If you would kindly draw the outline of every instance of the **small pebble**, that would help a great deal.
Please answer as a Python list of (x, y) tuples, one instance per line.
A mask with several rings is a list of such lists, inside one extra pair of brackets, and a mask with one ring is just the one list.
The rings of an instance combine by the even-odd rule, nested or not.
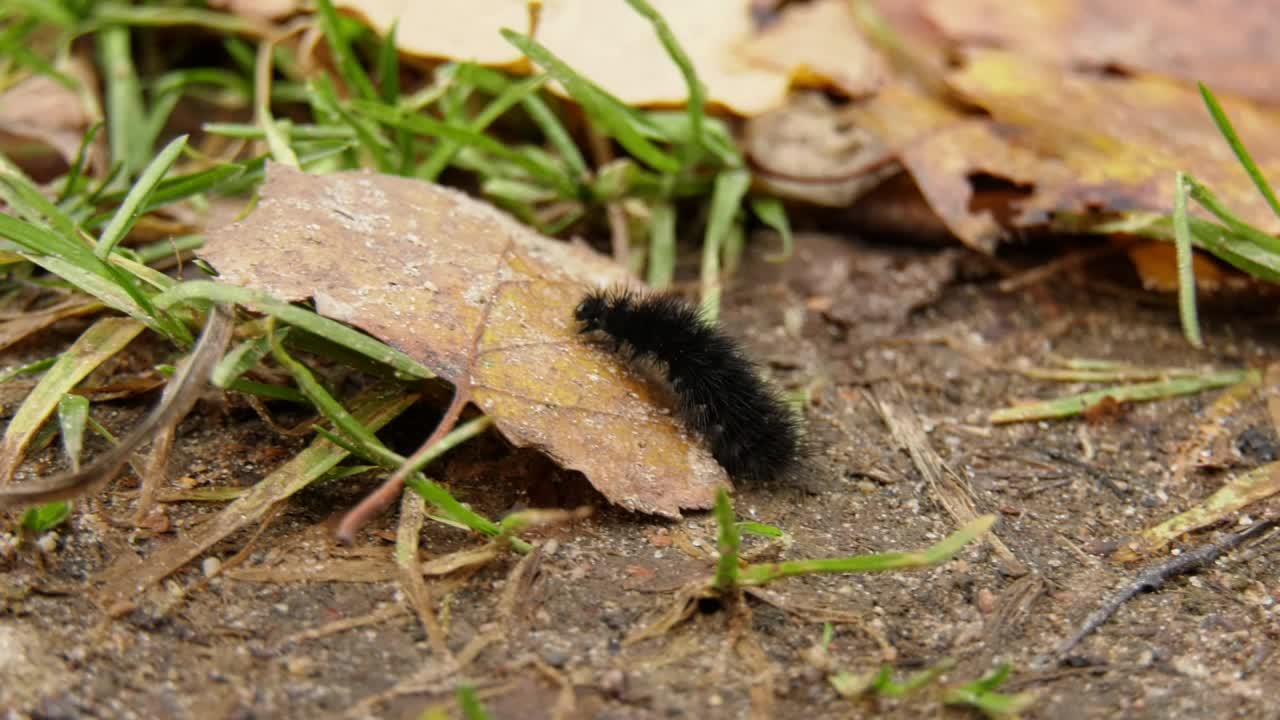
[(219, 571), (221, 564), (220, 560), (215, 557), (207, 557), (202, 560), (201, 567), (203, 573), (206, 577), (210, 577), (214, 575)]
[(976, 595), (976, 603), (979, 610), (984, 614), (989, 614), (995, 610), (995, 596), (988, 588), (981, 588)]

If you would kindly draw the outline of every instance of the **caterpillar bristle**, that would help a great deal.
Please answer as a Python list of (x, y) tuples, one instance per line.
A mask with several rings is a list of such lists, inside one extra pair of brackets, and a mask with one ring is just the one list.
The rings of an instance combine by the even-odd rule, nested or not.
[(735, 480), (772, 481), (796, 469), (804, 448), (799, 420), (777, 391), (762, 379), (738, 342), (704, 317), (699, 308), (673, 294), (640, 292), (624, 288), (591, 289), (578, 304), (574, 312), (582, 333), (599, 333), (608, 339), (612, 349), (628, 360), (652, 363), (663, 369), (676, 402), (675, 411), (687, 428), (705, 438), (713, 456)]

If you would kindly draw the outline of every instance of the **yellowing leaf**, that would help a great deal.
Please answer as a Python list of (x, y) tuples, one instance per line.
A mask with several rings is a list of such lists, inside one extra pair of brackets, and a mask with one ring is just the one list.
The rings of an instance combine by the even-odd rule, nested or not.
[(944, 34), (959, 41), (1009, 49), (1029, 59), (1065, 66), (1119, 67), (1131, 71), (1156, 72), (1181, 79), (1189, 86), (1200, 80), (1219, 92), (1234, 92), (1272, 103), (1280, 102), (1280, 24), (1276, 24), (1276, 8), (1272, 3), (1234, 0), (1126, 0), (1037, 0), (1033, 2), (1009, 2), (1005, 0), (930, 0), (924, 12)]
[(474, 401), (514, 445), (539, 448), (568, 468), (581, 471), (611, 501), (633, 510), (675, 517), (681, 508), (708, 508), (727, 476), (698, 439), (691, 438), (655, 398), (653, 386), (631, 372), (610, 353), (581, 341), (572, 311), (588, 286), (621, 282), (625, 275), (612, 263), (589, 249), (545, 239), (496, 210), (461, 193), (416, 180), (354, 171), (314, 177), (284, 166), (271, 165), (258, 207), (244, 221), (211, 233), (202, 255), (220, 271), (222, 280), (293, 300), (313, 298), (319, 313), (356, 326), (413, 356), (446, 380), (470, 389)]
[(1118, 561), (1127, 562), (1149, 556), (1158, 551), (1184, 534), (1220, 521), (1231, 516), (1242, 508), (1280, 492), (1280, 463), (1271, 463), (1253, 469), (1233, 479), (1200, 503), (1188, 510), (1143, 531), (1134, 541), (1124, 544), (1113, 553), (1112, 558)]
[(1044, 161), (1032, 150), (1012, 144), (987, 119), (967, 115), (909, 83), (899, 82), (888, 86), (872, 98), (855, 107), (852, 112), (858, 123), (872, 131), (897, 155), (900, 163), (910, 174), (931, 207), (955, 235), (971, 247), (990, 252), (1005, 232), (995, 216), (988, 210), (975, 206), (970, 176), (982, 173), (998, 176), (1020, 184), (1056, 180), (1066, 169)]
[[(1269, 231), (1280, 230), (1280, 225), (1212, 123), (1196, 89), (1153, 77), (1119, 78), (1086, 75), (1036, 63), (1007, 52), (976, 51), (948, 82), (994, 116), (1004, 141), (1025, 147), (1040, 155), (1042, 171), (1036, 174), (1036, 191), (1023, 205), (1022, 222), (1034, 222), (1050, 212), (1083, 212), (1092, 209), (1171, 211), (1175, 171), (1189, 168), (1245, 220)], [(1266, 177), (1280, 177), (1280, 144), (1274, 129), (1280, 126), (1280, 114), (1237, 99), (1222, 98), (1224, 108)], [(971, 147), (965, 155), (984, 152), (986, 147)]]

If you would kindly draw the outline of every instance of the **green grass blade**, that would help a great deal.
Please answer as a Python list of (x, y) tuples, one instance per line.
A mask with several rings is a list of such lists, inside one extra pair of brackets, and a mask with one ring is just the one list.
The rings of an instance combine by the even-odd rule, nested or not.
[(1005, 682), (1011, 673), (1011, 666), (1006, 662), (980, 679), (962, 686), (948, 689), (943, 695), (943, 703), (949, 705), (965, 705), (978, 709), (990, 718), (1016, 718), (1036, 701), (1036, 697), (1033, 693), (1025, 692), (1011, 695), (995, 692), (996, 688)]
[(14, 212), (33, 225), (43, 230), (52, 230), (52, 235), (37, 234), (29, 236), (29, 241), (11, 235), (15, 232), (28, 236), (13, 224), (14, 219), (6, 215), (6, 226), (12, 228), (7, 234), (15, 241), (34, 251), (77, 258), (81, 262), (88, 261), (88, 247), (83, 243), (78, 241), (79, 231), (75, 223), (65, 211), (47, 199), (44, 195), (26, 176), (15, 170), (11, 172), (6, 168), (0, 170), (0, 197)]
[(755, 216), (767, 226), (778, 233), (782, 243), (782, 247), (778, 253), (768, 255), (764, 258), (768, 262), (784, 262), (790, 258), (793, 252), (794, 240), (785, 208), (779, 198), (768, 196), (751, 197), (750, 205)]
[(102, 121), (97, 121), (85, 131), (76, 155), (68, 172), (61, 180), (61, 188), (55, 202), (60, 205), (79, 190), (84, 178), (83, 172), (88, 153), (94, 139), (103, 127)]
[[(723, 166), (731, 168), (743, 167), (745, 163), (731, 130), (723, 120), (709, 116), (703, 116), (701, 144), (706, 151)], [(687, 112), (656, 110), (644, 111), (643, 117), (647, 126), (651, 129), (655, 139), (662, 139), (679, 144), (689, 144), (693, 132)]]
[(1187, 184), (1183, 172), (1178, 172), (1175, 177), (1175, 192), (1172, 217), (1177, 261), (1179, 310), (1184, 336), (1193, 347), (1200, 348), (1204, 345), (1198, 318), (1196, 299), (1196, 284), (1194, 273), (1192, 238), (1188, 217), (1187, 202)]
[(398, 102), (400, 95), (400, 80), (399, 57), (396, 41), (399, 17), (392, 24), (379, 46), (377, 64), (380, 96), (383, 101), (394, 106)]
[(462, 684), (457, 691), (457, 701), (464, 720), (494, 720), (492, 716), (480, 701), (472, 687)]
[[(144, 246), (136, 248), (137, 262), (148, 265), (199, 249), (204, 245), (206, 238), (202, 235), (185, 235), (174, 237)], [(171, 277), (169, 287), (175, 282)]]
[[(253, 368), (272, 350), (267, 335), (243, 342), (228, 352), (218, 364), (211, 375), (211, 383), (218, 387), (225, 388), (248, 371)], [(284, 328), (276, 334), (282, 339), (288, 334), (288, 328)]]
[(280, 343), (280, 335), (269, 331), (269, 342), (272, 355), (281, 366), (290, 372), (299, 388), (317, 410), (346, 436), (364, 456), (375, 456), (383, 446), (373, 433), (357, 421), (321, 384), (307, 366), (286, 353)]
[(504, 38), (563, 85), (568, 94), (580, 105), (585, 113), (608, 135), (615, 138), (629, 153), (659, 172), (673, 173), (679, 171), (681, 166), (678, 160), (648, 141), (643, 135), (634, 115), (625, 105), (579, 74), (543, 46), (530, 38), (507, 29), (501, 31)]
[(1225, 207), (1211, 190), (1189, 175), (1184, 175), (1184, 183), (1188, 189), (1189, 197), (1217, 217), (1235, 234), (1274, 255), (1280, 255), (1280, 239), (1262, 231), (1239, 218)]
[(64, 451), (69, 459), (73, 470), (77, 472), (80, 468), (80, 463), (83, 446), (83, 437), (90, 406), (88, 397), (67, 393), (60, 398), (57, 409), (60, 434)]
[(301, 167), (299, 159), (292, 147), (289, 136), (290, 124), (287, 120), (276, 121), (269, 111), (264, 108), (259, 111), (259, 123), (263, 130), (271, 157), (274, 161), (297, 168)]
[(12, 476), (28, 445), (57, 406), (62, 397), (99, 365), (122, 350), (145, 328), (143, 324), (131, 319), (113, 317), (100, 319), (82, 333), (69, 349), (63, 353), (26, 398), (10, 420), (0, 445), (0, 485), (5, 484)]
[(420, 363), (402, 352), (356, 330), (307, 310), (276, 299), (264, 292), (208, 281), (190, 281), (178, 285), (154, 298), (157, 307), (167, 308), (179, 303), (195, 300), (204, 300), (222, 304), (237, 304), (274, 317), (387, 365), (407, 377), (422, 379), (433, 378), (434, 374)]
[(95, 34), (101, 71), (106, 87), (106, 103), (105, 114), (108, 124), (108, 138), (112, 163), (122, 163), (125, 177), (131, 177), (145, 165), (151, 148), (143, 144), (141, 136), (145, 131), (145, 118), (142, 91), (133, 61), (129, 28), (109, 25)]
[(419, 115), (406, 115), (380, 104), (357, 101), (352, 105), (359, 111), (387, 125), (405, 129), (419, 134), (453, 141), (465, 146), (470, 146), (520, 167), (531, 176), (557, 189), (560, 195), (568, 199), (575, 199), (579, 189), (565, 172), (551, 171), (544, 165), (492, 138), (466, 127), (460, 127)]
[[(238, 392), (259, 397), (270, 400), (278, 400), (310, 406), (310, 401), (304, 394), (294, 388), (249, 380), (242, 377), (228, 381), (223, 387), (227, 390)], [(173, 376), (176, 372), (175, 366), (166, 364), (156, 365), (156, 370), (166, 376)]]
[[(355, 133), (350, 127), (309, 124), (294, 124), (290, 129), (290, 138), (296, 142), (315, 140), (346, 140), (355, 138)], [(262, 127), (243, 123), (205, 123), (201, 128), (207, 133), (232, 138), (261, 140), (266, 138)]]
[(124, 199), (109, 225), (101, 233), (94, 250), (96, 256), (101, 259), (106, 259), (127, 234), (136, 220), (140, 210), (186, 146), (187, 136), (181, 135), (169, 143), (146, 168)]
[(1202, 97), (1219, 131), (1225, 138), (1242, 165), (1248, 173), (1255, 186), (1266, 200), (1274, 213), (1280, 218), (1280, 203), (1269, 183), (1248, 152), (1229, 119), (1213, 94), (1203, 83), (1197, 83)]
[(647, 282), (653, 289), (663, 289), (669, 287), (674, 279), (676, 255), (676, 214), (671, 203), (659, 202), (652, 207), (649, 229), (650, 241), (647, 262)]
[(321, 76), (308, 84), (309, 94), (314, 95), (314, 105), (324, 108), (326, 113), (350, 127), (361, 146), (373, 159), (375, 165), (381, 173), (392, 173), (396, 167), (392, 162), (391, 153), (394, 149), (389, 141), (378, 133), (375, 128), (362, 118), (357, 118), (344, 107), (337, 97), (336, 90), (327, 76)]
[(720, 306), (721, 287), (720, 270), (720, 258), (723, 247), (733, 229), (737, 214), (751, 182), (749, 171), (734, 169), (720, 172), (716, 179), (711, 202), (710, 215), (702, 247), (701, 282), (702, 308), (708, 319), (717, 319)]
[(6, 383), (16, 377), (23, 375), (32, 374), (44, 371), (55, 364), (57, 357), (52, 357), (39, 360), (23, 365), (15, 367), (0, 373), (0, 384)]
[(661, 43), (682, 74), (688, 89), (686, 108), (690, 127), (689, 140), (682, 150), (682, 160), (686, 166), (692, 166), (699, 161), (704, 147), (703, 130), (705, 111), (705, 87), (698, 77), (692, 62), (665, 20), (647, 0), (627, 0), (628, 4), (651, 23)]
[(729, 232), (722, 242), (722, 264), (723, 272), (726, 276), (735, 274), (740, 266), (745, 249), (745, 231), (740, 215), (736, 215)]
[(781, 539), (786, 537), (786, 533), (778, 527), (753, 521), (738, 521), (736, 524), (741, 533), (754, 535), (776, 539)]
[[(406, 462), (406, 458), (390, 450), (328, 394), (305, 366), (288, 356), (277, 343), (272, 343), (272, 352), (277, 361), (291, 373), (303, 392), (315, 407), (341, 431), (341, 437), (329, 436), (332, 441), (359, 456), (390, 469), (397, 469)], [(412, 467), (406, 485), (442, 510), (449, 517), (482, 534), (496, 536), (501, 532), (498, 525), (471, 510), (457, 500), (441, 486), (422, 475), (421, 468), (459, 444), (487, 430), (492, 421), (487, 417), (481, 417), (457, 427), (435, 445), (432, 452), (427, 454)]]
[[(574, 181), (580, 185), (586, 185), (590, 175), (585, 159), (572, 135), (559, 117), (539, 94), (529, 94), (521, 100), (522, 107), (546, 138), (547, 142), (571, 171)], [(469, 63), (458, 67), (458, 74), (481, 89), (495, 95), (504, 91), (511, 83), (507, 76), (497, 71)]]
[(949, 560), (965, 546), (987, 532), (996, 521), (995, 515), (985, 515), (972, 521), (934, 545), (922, 551), (904, 552), (890, 552), (879, 554), (827, 559), (798, 560), (775, 563), (751, 564), (739, 572), (739, 582), (743, 585), (761, 585), (780, 578), (799, 575), (822, 573), (879, 572), (884, 571), (930, 567)]
[(999, 409), (990, 414), (988, 420), (994, 424), (1061, 418), (1077, 415), (1107, 398), (1111, 398), (1118, 402), (1134, 402), (1168, 398), (1236, 384), (1257, 376), (1255, 371), (1225, 371), (1192, 378), (1178, 378), (1162, 381), (1115, 386), (1047, 401)]
[(336, 60), (340, 75), (346, 83), (352, 87), (358, 97), (368, 100), (376, 100), (379, 95), (341, 29), (339, 17), (332, 0), (315, 0), (319, 25)]
[[(510, 84), (500, 93), (468, 124), (468, 128), (475, 133), (481, 133), (500, 117), (517, 104), (538, 91), (548, 81), (545, 75), (535, 75), (516, 83)], [(434, 180), (447, 166), (460, 145), (455, 141), (444, 140), (434, 151), (418, 174), (425, 179)]]
[(53, 256), (25, 255), (26, 259), (63, 279), (77, 289), (96, 298), (109, 307), (125, 314), (163, 333), (163, 329), (155, 322), (153, 317), (137, 303), (120, 285), (97, 274), (85, 270), (80, 266)]
[(170, 27), (189, 26), (202, 28), (216, 34), (233, 35), (260, 36), (271, 32), (271, 28), (260, 21), (256, 21), (250, 17), (192, 7), (183, 7), (166, 4), (149, 5), (145, 4), (133, 5), (117, 2), (100, 2), (94, 2), (91, 20), (82, 28), (88, 33), (102, 26), (122, 25), (146, 27)]
[(61, 524), (70, 516), (71, 506), (69, 501), (61, 500), (29, 508), (25, 511), (21, 522), (24, 529), (37, 536), (49, 531)]
[(739, 558), (741, 538), (730, 498), (726, 489), (720, 488), (717, 493), (713, 512), (719, 529), (718, 542), (719, 558), (713, 585), (716, 590), (723, 592), (735, 588), (739, 582)]

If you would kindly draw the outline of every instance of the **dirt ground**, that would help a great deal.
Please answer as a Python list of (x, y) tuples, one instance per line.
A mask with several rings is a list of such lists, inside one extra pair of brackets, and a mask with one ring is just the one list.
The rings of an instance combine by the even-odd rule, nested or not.
[[(1014, 664), (1007, 690), (1037, 693), (1027, 718), (1280, 718), (1280, 537), (1274, 533), (1236, 549), (1205, 570), (1135, 598), (1058, 663), (1037, 662), (1147, 563), (1121, 566), (1105, 556), (1117, 542), (1196, 503), (1231, 475), (1280, 457), (1261, 397), (1250, 398), (1209, 448), (1188, 447), (1215, 392), (1133, 406), (1086, 419), (990, 426), (985, 414), (1017, 400), (1051, 397), (1087, 387), (1032, 379), (1007, 369), (1022, 361), (1045, 366), (1053, 354), (1165, 366), (1263, 367), (1280, 349), (1273, 305), (1206, 308), (1207, 352), (1195, 352), (1183, 341), (1171, 302), (1138, 291), (1117, 257), (1102, 263), (1114, 276), (1059, 274), (1015, 292), (1001, 292), (998, 281), (1049, 256), (991, 263), (949, 250), (900, 250), (808, 235), (786, 268), (751, 260), (727, 299), (725, 319), (782, 386), (813, 392), (807, 422), (820, 447), (806, 475), (787, 485), (737, 488), (738, 515), (782, 527), (794, 540), (784, 549), (750, 538), (746, 550), (764, 557), (809, 558), (927, 547), (958, 526), (885, 421), (886, 408), (903, 424), (923, 429), (926, 444), (970, 486), (976, 510), (1000, 515), (995, 531), (1008, 552), (976, 544), (942, 567), (925, 571), (795, 578), (772, 583), (768, 599), (699, 604), (690, 618), (657, 638), (623, 642), (674, 605), (678, 587), (712, 571), (716, 527), (706, 512), (674, 523), (598, 506), (593, 517), (533, 535), (546, 542), (531, 560), (503, 556), (474, 572), (427, 579), (449, 647), (462, 669), (453, 673), (398, 592), (392, 558), (396, 518), (389, 512), (352, 548), (330, 541), (331, 521), (378, 481), (366, 475), (307, 489), (259, 527), (235, 535), (114, 619), (95, 603), (95, 577), (123, 556), (147, 556), (216, 513), (219, 503), (166, 504), (173, 528), (162, 534), (130, 527), (130, 479), (115, 483), (92, 504), (81, 503), (49, 553), (27, 546), (0, 564), (0, 704), (14, 717), (233, 718), (418, 717), (432, 705), (453, 710), (453, 690), (469, 683), (498, 718), (652, 718), (978, 716), (971, 710), (942, 708), (940, 688), (975, 679), (1002, 661)], [(291, 455), (304, 440), (277, 435), (248, 408), (205, 402), (182, 426), (169, 474), (208, 486), (248, 486)], [(599, 501), (582, 484), (529, 453), (509, 455), (499, 440), (470, 443), (435, 471), (465, 501), (494, 518), (526, 506), (571, 506)], [(873, 671), (886, 659), (904, 674), (951, 659), (956, 663), (935, 685), (898, 699), (842, 699), (827, 681), (833, 671)], [(480, 544), (461, 531), (428, 521), (420, 544), (431, 559)], [(410, 447), (420, 441), (431, 418), (402, 419), (390, 432)], [(122, 429), (145, 405), (96, 410), (107, 427)], [(1233, 524), (1183, 538), (1187, 549), (1237, 528)], [(835, 629), (826, 657), (814, 650), (828, 619)], [(23, 469), (46, 472), (56, 453), (47, 449)], [(1275, 500), (1245, 510), (1254, 519), (1276, 509)], [(1188, 455), (1207, 467), (1172, 471)]]

